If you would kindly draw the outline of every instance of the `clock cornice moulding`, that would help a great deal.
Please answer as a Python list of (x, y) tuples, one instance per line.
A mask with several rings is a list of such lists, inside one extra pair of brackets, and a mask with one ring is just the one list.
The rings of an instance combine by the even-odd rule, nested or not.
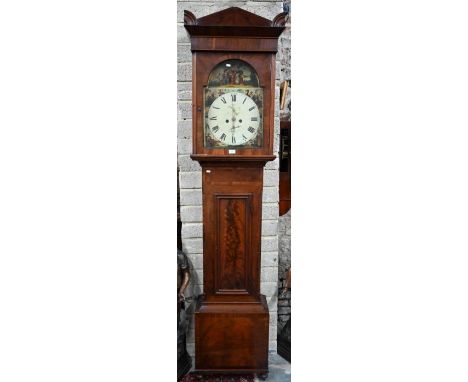
[(239, 37), (264, 38), (278, 38), (285, 28), (287, 12), (280, 13), (272, 21), (237, 7), (231, 7), (224, 10), (202, 17), (198, 19), (192, 12), (184, 9), (184, 26), (191, 36), (201, 36), (208, 37), (212, 36)]

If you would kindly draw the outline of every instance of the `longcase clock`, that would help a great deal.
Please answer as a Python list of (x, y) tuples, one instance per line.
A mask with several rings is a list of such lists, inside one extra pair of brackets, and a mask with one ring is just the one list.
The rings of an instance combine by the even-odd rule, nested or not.
[(281, 13), (272, 21), (241, 9), (233, 7), (198, 19), (189, 11), (185, 11), (184, 18), (185, 27), (190, 35), (193, 67), (192, 111), (193, 115), (193, 159), (200, 162), (202, 169), (203, 212), (203, 269), (204, 293), (198, 300), (195, 312), (195, 370), (200, 373), (257, 373), (264, 378), (268, 373), (268, 356), (269, 314), (265, 296), (260, 293), (262, 193), (264, 164), (276, 158), (273, 154), (274, 132), (275, 68), (278, 38), (284, 29), (285, 14)]

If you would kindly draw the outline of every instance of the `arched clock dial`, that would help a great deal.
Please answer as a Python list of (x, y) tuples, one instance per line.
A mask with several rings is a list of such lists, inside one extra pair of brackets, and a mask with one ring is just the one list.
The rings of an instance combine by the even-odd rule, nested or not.
[(243, 92), (235, 91), (223, 94), (214, 100), (209, 109), (206, 122), (213, 138), (224, 146), (241, 146), (246, 144), (257, 136), (259, 130), (261, 115), (258, 107), (253, 99)]

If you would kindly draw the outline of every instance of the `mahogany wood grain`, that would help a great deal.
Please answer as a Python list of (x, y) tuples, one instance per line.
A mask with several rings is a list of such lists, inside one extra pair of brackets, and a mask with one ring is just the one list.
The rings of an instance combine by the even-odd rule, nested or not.
[[(285, 26), (285, 13), (278, 14), (272, 21), (241, 9), (234, 7), (198, 19), (189, 11), (184, 11), (184, 25), (191, 37), (192, 63), (192, 114), (193, 132), (192, 159), (199, 161), (202, 167), (203, 211), (203, 270), (204, 294), (200, 298), (195, 309), (195, 371), (201, 373), (240, 373), (253, 372), (265, 375), (268, 371), (268, 356), (269, 314), (265, 296), (260, 294), (261, 235), (263, 172), (265, 162), (273, 160), (275, 76), (275, 56), (278, 46), (278, 38)], [(256, 148), (204, 148), (204, 89), (207, 85), (210, 72), (219, 64), (228, 59), (244, 60), (257, 72), (260, 85), (263, 89), (263, 146)]]
[(275, 80), (274, 76), (275, 68), (275, 56), (267, 53), (251, 53), (201, 52), (195, 52), (193, 55), (193, 77), (192, 92), (193, 96), (192, 111), (192, 118), (193, 122), (192, 131), (193, 140), (192, 144), (193, 154), (198, 155), (231, 156), (228, 148), (204, 148), (204, 89), (208, 83), (208, 78), (213, 68), (223, 61), (230, 59), (239, 59), (248, 62), (256, 71), (259, 77), (260, 86), (264, 88), (263, 103), (263, 131), (264, 138), (263, 147), (259, 148), (236, 148), (236, 156), (248, 156), (255, 157), (268, 155), (272, 155), (273, 151), (274, 109)]
[(246, 373), (250, 372), (263, 373), (268, 372), (268, 334), (269, 314), (265, 298), (263, 295), (261, 301), (253, 304), (205, 304), (201, 301), (199, 306), (195, 313), (195, 331), (197, 348), (195, 358), (195, 365), (197, 372), (207, 373), (230, 372)]
[(258, 301), (260, 290), (260, 268), (261, 206), (262, 200), (263, 166), (253, 162), (244, 162), (232, 163), (228, 166), (219, 165), (215, 162), (202, 163), (204, 241), (204, 257), (203, 261), (205, 302), (226, 301)]
[(232, 7), (197, 19), (195, 15), (189, 11), (184, 11), (184, 23), (191, 36), (228, 36), (232, 37), (247, 36), (253, 38), (262, 39), (272, 37), (277, 39), (284, 29), (287, 13), (283, 12), (276, 16), (273, 21), (262, 17), (237, 7)]

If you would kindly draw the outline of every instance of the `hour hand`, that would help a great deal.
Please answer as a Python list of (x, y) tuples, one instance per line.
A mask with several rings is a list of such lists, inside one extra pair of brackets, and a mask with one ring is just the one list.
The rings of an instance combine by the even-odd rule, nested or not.
[(229, 106), (232, 110), (235, 115), (238, 115), (238, 111), (237, 113), (234, 107), (232, 106), (234, 105), (229, 105)]

